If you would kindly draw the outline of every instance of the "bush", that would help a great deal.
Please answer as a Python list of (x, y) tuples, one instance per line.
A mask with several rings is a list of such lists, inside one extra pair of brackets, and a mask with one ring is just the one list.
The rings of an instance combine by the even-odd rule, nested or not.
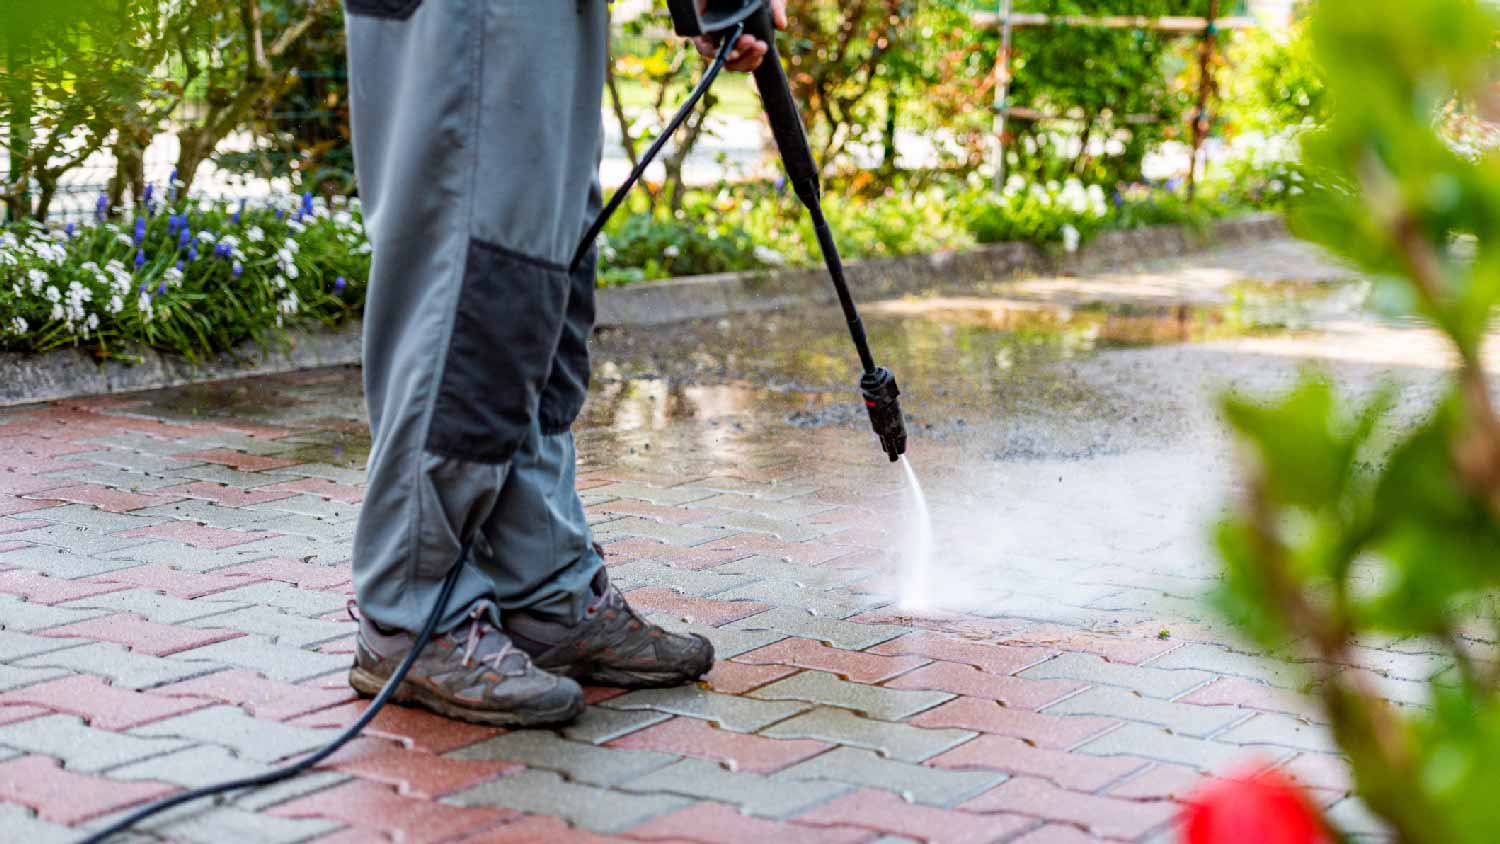
[(0, 234), (0, 351), (36, 352), (68, 346), (89, 350), (101, 359), (129, 355), (133, 343), (193, 358), (228, 350), (245, 341), (269, 342), (283, 326), (337, 322), (361, 308), (370, 263), (356, 200), (330, 205), (309, 196), (249, 206), (193, 200), (171, 204), (156, 212), (140, 207), (126, 222), (49, 228), (33, 222), (9, 227)]
[[(1294, 228), (1378, 278), (1442, 333), (1458, 367), (1415, 429), (1394, 417), (1392, 390), (1349, 407), (1327, 381), (1310, 376), (1289, 394), (1267, 402), (1228, 396), (1223, 408), (1250, 457), (1243, 504), (1217, 531), (1226, 579), (1218, 601), (1229, 616), (1267, 648), (1282, 649), (1308, 671), (1365, 802), (1405, 844), (1486, 844), (1500, 840), (1500, 806), (1494, 799), (1500, 778), (1500, 617), (1500, 424), (1482, 351), (1500, 294), (1495, 261), (1500, 242), (1500, 155), (1492, 150), (1472, 157), (1441, 132), (1440, 115), (1491, 98), (1497, 19), (1474, 0), (1320, 0), (1311, 24), (1315, 55), (1326, 72), (1332, 112), (1323, 128), (1303, 138), (1310, 188), (1294, 205)], [(1347, 668), (1364, 664), (1360, 645), (1396, 640), (1451, 667), (1427, 680), (1424, 702), (1399, 706), (1385, 700), (1377, 673)]]

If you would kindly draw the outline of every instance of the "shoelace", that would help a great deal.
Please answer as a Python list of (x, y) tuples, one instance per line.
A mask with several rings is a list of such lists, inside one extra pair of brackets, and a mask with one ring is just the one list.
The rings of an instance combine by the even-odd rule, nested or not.
[[(479, 662), (490, 666), (503, 675), (508, 676), (520, 676), (526, 673), (530, 658), (523, 652), (519, 651), (507, 638), (495, 653), (480, 658)], [(470, 613), (471, 622), (468, 629), (462, 663), (464, 667), (469, 667), (473, 661), (474, 654), (486, 634), (495, 628), (484, 620), (486, 609), (482, 606), (475, 606)], [(505, 657), (514, 653), (523, 657), (520, 668), (513, 670), (505, 670), (502, 664)]]

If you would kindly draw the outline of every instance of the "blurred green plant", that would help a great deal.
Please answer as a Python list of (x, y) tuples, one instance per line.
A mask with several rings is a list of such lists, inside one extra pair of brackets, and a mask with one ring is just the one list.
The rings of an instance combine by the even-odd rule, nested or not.
[[(1451, 347), (1457, 365), (1440, 400), (1413, 430), (1398, 423), (1390, 389), (1349, 406), (1328, 382), (1310, 374), (1289, 394), (1265, 403), (1234, 395), (1223, 400), (1224, 414), (1245, 446), (1249, 474), (1240, 510), (1218, 528), (1217, 542), (1226, 567), (1219, 602), (1230, 618), (1262, 644), (1298, 660), (1308, 671), (1365, 802), (1405, 844), (1490, 844), (1500, 837), (1500, 651), (1500, 425), (1480, 351), (1500, 292), (1500, 155), (1459, 149), (1443, 131), (1442, 116), (1455, 110), (1494, 119), (1497, 22), (1492, 9), (1472, 0), (1319, 0), (1310, 23), (1313, 57), (1325, 73), (1329, 111), (1323, 127), (1306, 135), (1302, 147), (1311, 178), (1291, 217), (1297, 231), (1357, 264), (1433, 325)], [(1382, 694), (1382, 677), (1361, 668), (1360, 645), (1393, 639), (1438, 656), (1453, 666), (1427, 683), (1427, 705), (1394, 706)]]
[(1236, 34), (1227, 52), (1228, 72), (1224, 74), (1224, 109), (1232, 134), (1255, 132), (1269, 136), (1316, 126), (1325, 120), (1328, 105), (1325, 93), (1325, 85), (1313, 53), (1306, 20), (1301, 20), (1284, 32), (1267, 29), (1253, 29)]

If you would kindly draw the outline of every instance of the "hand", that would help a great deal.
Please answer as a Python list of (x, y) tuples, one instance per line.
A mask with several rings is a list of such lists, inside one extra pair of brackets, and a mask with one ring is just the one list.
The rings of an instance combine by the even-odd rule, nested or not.
[[(750, 35), (742, 35), (728, 57), (726, 67), (731, 71), (751, 72), (757, 69), (770, 47), (765, 42)], [(770, 0), (770, 7), (774, 24), (777, 29), (785, 29), (787, 25), (786, 0)], [(719, 45), (714, 39), (704, 36), (693, 39), (698, 52), (706, 58), (713, 58), (717, 53)], [(700, 2), (700, 8), (707, 5)]]

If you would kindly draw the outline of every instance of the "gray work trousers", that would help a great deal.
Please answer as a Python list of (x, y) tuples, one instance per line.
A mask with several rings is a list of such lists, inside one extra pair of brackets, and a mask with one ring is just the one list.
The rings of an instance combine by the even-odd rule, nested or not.
[(571, 275), (566, 266), (599, 201), (597, 166), (602, 144), (601, 101), (608, 32), (605, 0), (346, 0), (350, 97), (356, 169), (373, 260), (364, 324), (364, 380), (373, 439), (365, 497), (354, 541), (354, 582), (361, 611), (382, 627), (420, 630), (465, 541), (474, 549), (439, 629), (455, 627), (474, 603), (488, 598), (503, 611), (524, 608), (569, 621), (581, 614), (600, 561), (574, 483), (575, 454), (570, 427), (583, 403), (590, 372), (586, 344), (594, 320), (594, 261)]

